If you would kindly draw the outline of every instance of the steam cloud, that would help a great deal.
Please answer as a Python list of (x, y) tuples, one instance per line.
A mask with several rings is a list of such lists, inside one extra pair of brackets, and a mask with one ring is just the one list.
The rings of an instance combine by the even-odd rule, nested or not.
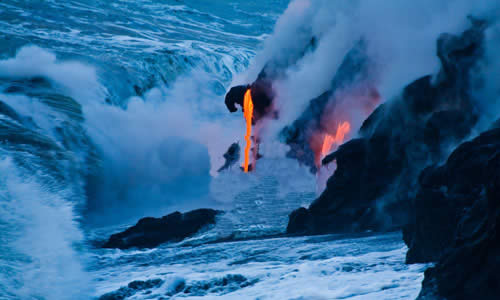
[[(59, 62), (54, 54), (34, 46), (21, 48), (15, 58), (0, 61), (0, 76), (17, 78), (39, 76), (48, 78), (65, 89), (83, 105), (88, 131), (104, 155), (104, 173), (98, 179), (96, 190), (101, 200), (93, 204), (95, 208), (111, 203), (119, 204), (123, 197), (130, 198), (130, 207), (140, 207), (147, 203), (155, 206), (160, 203), (168, 205), (184, 202), (188, 198), (194, 201), (212, 201), (208, 187), (212, 176), (223, 163), (222, 155), (231, 143), (242, 139), (245, 125), (241, 116), (227, 116), (221, 96), (214, 93), (206, 83), (210, 79), (207, 73), (197, 70), (178, 80), (170, 90), (160, 87), (151, 90), (141, 98), (135, 97), (128, 100), (125, 109), (106, 105), (103, 100), (108, 92), (99, 82), (98, 72), (92, 67), (76, 62)], [(457, 33), (465, 29), (469, 15), (485, 18), (493, 23), (499, 14), (498, 4), (494, 1), (483, 1), (479, 4), (466, 0), (439, 2), (427, 0), (417, 2), (392, 0), (382, 2), (373, 0), (361, 1), (293, 0), (277, 23), (274, 31), (246, 72), (235, 77), (233, 84), (252, 82), (264, 66), (270, 62), (284, 69), (273, 84), (277, 95), (276, 104), (280, 112), (280, 119), (268, 122), (261, 149), (265, 157), (283, 156), (286, 151), (282, 146), (276, 147), (278, 132), (285, 126), (290, 124), (304, 111), (310, 100), (328, 90), (332, 79), (347, 52), (360, 40), (366, 41), (367, 55), (375, 64), (375, 83), (383, 101), (398, 95), (404, 85), (419, 77), (439, 69), (435, 41), (442, 32)], [(489, 79), (477, 93), (490, 99), (498, 99), (498, 91), (492, 82), (498, 77), (498, 61), (495, 51), (498, 47), (499, 27), (494, 23), (488, 31), (487, 52), (491, 61), (483, 68)], [(165, 196), (165, 191), (175, 183), (191, 184), (187, 178), (198, 178), (201, 187), (198, 195), (177, 196)], [(354, 133), (366, 116), (350, 110), (351, 118), (357, 119), (353, 127)], [(482, 102), (485, 111), (492, 107), (499, 108), (493, 100)], [(317, 41), (314, 49), (304, 52), (304, 48), (314, 37)], [(108, 183), (117, 188), (101, 193)], [(175, 154), (178, 159), (170, 160)]]
[[(347, 52), (360, 40), (365, 40), (367, 47), (367, 55), (376, 65), (376, 85), (383, 101), (398, 95), (406, 84), (424, 75), (436, 72), (439, 68), (439, 61), (436, 55), (436, 41), (441, 32), (458, 33), (466, 29), (468, 22), (467, 17), (472, 16), (486, 19), (493, 23), (499, 14), (499, 5), (497, 1), (489, 1), (473, 2), (465, 0), (441, 1), (405, 1), (391, 0), (382, 2), (373, 0), (361, 1), (296, 0), (292, 2), (277, 23), (274, 32), (266, 41), (263, 49), (255, 58), (247, 72), (234, 79), (234, 84), (253, 81), (262, 68), (269, 62), (277, 61), (286, 66), (282, 77), (275, 81), (274, 85), (277, 95), (276, 101), (280, 111), (280, 121), (272, 124), (268, 137), (272, 139), (282, 127), (289, 124), (299, 116), (311, 99), (328, 90), (330, 82)], [(301, 56), (304, 46), (314, 37), (318, 40), (316, 49)], [(498, 29), (491, 28), (490, 36), (498, 35)], [(499, 68), (490, 67), (489, 70), (495, 79), (494, 72)], [(493, 45), (491, 40), (489, 49), (497, 49)], [(498, 61), (492, 51), (491, 59)]]

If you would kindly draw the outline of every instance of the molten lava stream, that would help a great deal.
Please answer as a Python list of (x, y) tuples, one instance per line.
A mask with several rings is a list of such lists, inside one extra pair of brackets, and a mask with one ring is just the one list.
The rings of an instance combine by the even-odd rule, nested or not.
[(316, 159), (317, 173), (316, 172), (317, 179), (317, 183), (316, 190), (318, 194), (322, 193), (326, 187), (326, 184), (329, 177), (332, 176), (336, 168), (336, 161), (332, 162), (330, 165), (322, 167), (321, 160), (326, 156), (332, 151), (337, 149), (344, 141), (351, 128), (350, 123), (346, 121), (338, 125), (336, 130), (335, 135), (333, 135), (326, 133), (323, 136), (321, 147), (321, 152), (315, 155)]
[(254, 107), (251, 95), (251, 91), (249, 88), (244, 95), (244, 102), (243, 109), (244, 117), (246, 121), (246, 133), (245, 137), (246, 143), (244, 154), (244, 163), (243, 168), (245, 173), (247, 173), (249, 168), (249, 159), (251, 147), (252, 124), (253, 112)]
[(349, 133), (350, 129), (350, 123), (346, 121), (345, 121), (338, 125), (335, 136), (333, 136), (329, 134), (325, 134), (325, 136), (323, 142), (321, 153), (321, 159), (322, 159), (332, 151), (334, 145), (338, 146), (344, 142), (345, 136)]
[(332, 148), (334, 142), (334, 138), (333, 136), (329, 134), (325, 134), (321, 151), (320, 159), (323, 159), (329, 153)]

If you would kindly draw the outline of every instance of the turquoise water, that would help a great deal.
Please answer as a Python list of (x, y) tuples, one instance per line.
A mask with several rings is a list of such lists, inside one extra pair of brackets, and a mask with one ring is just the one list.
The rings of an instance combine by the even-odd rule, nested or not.
[[(316, 179), (304, 168), (280, 155), (264, 157), (256, 172), (246, 176), (237, 170), (219, 175), (213, 172), (223, 163), (221, 155), (233, 141), (241, 140), (244, 126), (241, 115), (229, 115), (223, 103), (225, 91), (236, 77), (248, 68), (289, 3), (284, 0), (254, 1), (232, 0), (194, 1), (171, 0), (109, 1), (7, 1), (0, 2), (0, 160), (0, 299), (92, 299), (117, 290), (135, 280), (157, 280), (155, 286), (129, 295), (127, 299), (197, 298), (250, 299), (374, 299), (405, 299), (418, 294), (424, 266), (404, 266), (405, 247), (398, 234), (359, 237), (333, 236), (309, 238), (261, 238), (284, 233), (288, 212), (300, 206), (307, 206), (315, 197)], [(216, 226), (182, 243), (145, 251), (120, 251), (96, 249), (94, 245), (114, 231), (134, 223), (142, 216), (162, 216), (176, 209), (183, 210), (208, 206), (227, 210)], [(240, 242), (212, 243), (230, 236), (246, 240)], [(191, 289), (172, 293), (180, 282)], [(271, 149), (283, 152), (280, 146), (272, 144)]]
[[(176, 77), (195, 68), (202, 68), (214, 76), (220, 92), (230, 81), (234, 72), (242, 71), (259, 48), (261, 43), (272, 30), (274, 23), (285, 8), (288, 1), (262, 1), (262, 3), (242, 1), (89, 1), (9, 1), (0, 2), (0, 37), (3, 41), (0, 46), (0, 57), (10, 57), (23, 46), (33, 44), (56, 53), (62, 59), (77, 59), (97, 67), (102, 80), (111, 91), (114, 101), (119, 102), (134, 92), (133, 86), (137, 85), (140, 91), (144, 91), (159, 83), (164, 84), (172, 84)], [(112, 82), (119, 79), (120, 83)]]

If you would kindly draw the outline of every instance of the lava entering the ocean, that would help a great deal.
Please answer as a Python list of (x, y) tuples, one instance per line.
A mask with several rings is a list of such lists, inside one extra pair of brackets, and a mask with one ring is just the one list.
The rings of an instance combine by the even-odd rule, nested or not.
[(249, 169), (250, 152), (252, 143), (251, 144), (252, 132), (252, 122), (254, 105), (252, 99), (251, 93), (251, 89), (247, 89), (244, 96), (243, 111), (246, 122), (246, 133), (245, 138), (246, 144), (244, 152), (244, 163), (243, 168), (245, 173), (247, 173)]
[(315, 163), (319, 170), (321, 166), (321, 160), (333, 150), (343, 143), (347, 135), (351, 129), (351, 125), (348, 121), (344, 121), (337, 125), (335, 132), (331, 134), (329, 132), (316, 134), (311, 142), (311, 147), (315, 153)]
[(351, 127), (349, 122), (345, 121), (338, 125), (337, 130), (334, 136), (327, 133), (324, 138), (321, 153), (321, 159), (325, 157), (332, 149), (333, 145), (337, 145), (337, 146), (343, 143), (346, 135), (349, 133)]

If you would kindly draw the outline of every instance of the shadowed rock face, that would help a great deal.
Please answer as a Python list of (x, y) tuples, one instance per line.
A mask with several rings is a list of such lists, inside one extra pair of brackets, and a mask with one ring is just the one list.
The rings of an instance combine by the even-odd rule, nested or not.
[(137, 293), (147, 291), (160, 286), (165, 282), (157, 277), (156, 279), (152, 279), (144, 281), (138, 280), (129, 283), (126, 287), (122, 287), (117, 290), (103, 295), (99, 297), (99, 300), (122, 300), (133, 296)]
[(254, 124), (264, 117), (269, 116), (277, 119), (278, 113), (272, 105), (275, 96), (272, 85), (275, 80), (284, 77), (287, 69), (294, 64), (307, 53), (314, 51), (317, 45), (317, 39), (313, 36), (304, 46), (303, 50), (299, 52), (281, 53), (276, 57), (271, 58), (262, 69), (253, 83), (231, 87), (225, 97), (225, 104), (228, 110), (232, 113), (236, 112), (237, 108), (236, 104), (243, 108), (244, 95), (247, 90), (251, 88), (251, 94), (254, 106), (254, 111), (253, 122)]
[(231, 113), (236, 112), (237, 110), (236, 103), (243, 109), (244, 96), (247, 90), (251, 88), (252, 101), (254, 105), (254, 112), (252, 120), (254, 124), (267, 115), (272, 112), (272, 103), (274, 96), (271, 85), (270, 81), (266, 79), (260, 80), (259, 79), (250, 85), (243, 85), (232, 87), (228, 93), (226, 94), (225, 101), (226, 106)]
[(236, 112), (238, 110), (236, 106), (237, 103), (240, 107), (244, 107), (243, 106), (244, 95), (250, 86), (248, 85), (239, 85), (241, 86), (236, 86), (231, 88), (225, 97), (225, 104), (228, 110), (232, 113)]
[(452, 153), (444, 165), (427, 167), (420, 175), (418, 192), (412, 207), (411, 221), (404, 231), (404, 238), (409, 247), (406, 260), (410, 263), (435, 261), (441, 257), (444, 251), (452, 245), (455, 239), (463, 239), (474, 234), (481, 224), (475, 222), (483, 222), (489, 213), (488, 198), (488, 189), (493, 188), (495, 184), (494, 179), (498, 179), (500, 175), (500, 129), (493, 129), (482, 134), (473, 140), (462, 144)]
[(161, 218), (155, 218), (149, 217), (143, 218), (135, 225), (122, 232), (111, 235), (108, 241), (101, 247), (106, 248), (113, 248), (126, 249), (135, 247), (138, 248), (152, 248), (166, 242), (172, 242), (179, 241), (185, 238), (193, 235), (205, 227), (211, 224), (215, 224), (216, 215), (222, 212), (211, 209), (198, 209), (183, 214), (179, 212), (175, 212)]
[(472, 28), (466, 31), (460, 36), (442, 35), (438, 41), (438, 56), (441, 60), (442, 69), (434, 83), (431, 76), (425, 76), (408, 85), (403, 91), (401, 96), (381, 105), (369, 116), (360, 129), (360, 138), (352, 140), (344, 144), (335, 152), (324, 158), (323, 164), (336, 160), (337, 166), (336, 172), (328, 181), (326, 189), (320, 197), (313, 202), (307, 210), (301, 209), (291, 214), (287, 232), (295, 234), (313, 234), (367, 230), (389, 230), (399, 228), (408, 222), (408, 213), (417, 183), (418, 173), (428, 165), (439, 162), (446, 157), (448, 149), (468, 136), (477, 119), (477, 115), (472, 98), (469, 93), (469, 75), (473, 67), (482, 56), (482, 43), (485, 25), (474, 21)]
[(463, 143), (452, 153), (444, 165), (430, 167), (423, 171), (419, 179), (420, 187), (411, 211), (412, 222), (404, 229), (404, 239), (408, 246), (407, 263), (437, 261), (436, 265), (426, 271), (420, 299), (497, 299), (500, 294), (500, 276), (498, 272), (500, 263), (500, 128), (487, 131), (471, 141)]
[(218, 169), (218, 172), (221, 172), (225, 170), (230, 168), (239, 161), (240, 155), (240, 147), (238, 143), (233, 143), (231, 145), (223, 156), (225, 160), (225, 162), (223, 166)]

